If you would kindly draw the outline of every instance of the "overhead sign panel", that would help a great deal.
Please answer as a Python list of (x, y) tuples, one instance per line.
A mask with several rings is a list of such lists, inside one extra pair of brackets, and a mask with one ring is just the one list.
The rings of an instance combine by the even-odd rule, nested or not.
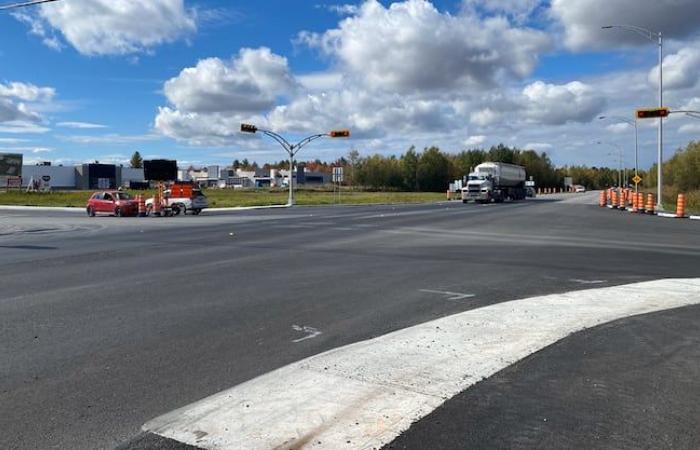
[(143, 162), (144, 168), (144, 176), (146, 180), (159, 181), (177, 181), (177, 162), (174, 160), (156, 159), (158, 160), (146, 160)]
[(5, 153), (0, 153), (0, 176), (5, 177), (18, 177), (22, 175), (23, 154)]

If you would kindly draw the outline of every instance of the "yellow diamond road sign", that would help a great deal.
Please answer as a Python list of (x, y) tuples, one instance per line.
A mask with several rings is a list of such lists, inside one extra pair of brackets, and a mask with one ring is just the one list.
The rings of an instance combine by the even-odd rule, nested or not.
[(635, 175), (632, 180), (633, 180), (635, 184), (639, 184), (642, 180), (642, 179), (639, 175)]

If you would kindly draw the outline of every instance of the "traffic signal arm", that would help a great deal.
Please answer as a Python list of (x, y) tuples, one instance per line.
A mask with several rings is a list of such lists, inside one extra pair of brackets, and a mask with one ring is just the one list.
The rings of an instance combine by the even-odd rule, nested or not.
[(255, 133), (259, 130), (258, 129), (255, 125), (247, 124), (241, 124), (241, 132), (251, 133)]

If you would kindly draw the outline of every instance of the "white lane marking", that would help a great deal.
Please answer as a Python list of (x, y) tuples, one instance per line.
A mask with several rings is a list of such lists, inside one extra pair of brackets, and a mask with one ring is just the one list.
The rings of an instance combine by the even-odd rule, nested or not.
[(444, 295), (448, 296), (447, 300), (460, 300), (473, 297), (476, 295), (472, 294), (468, 294), (448, 291), (435, 290), (427, 289), (419, 289), (420, 292), (437, 294)]
[(607, 280), (586, 280), (573, 278), (568, 280), (571, 282), (577, 283), (585, 285), (602, 284), (607, 282)]
[(323, 333), (315, 328), (306, 326), (292, 325), (292, 329), (299, 332), (303, 332), (307, 334), (306, 336), (291, 341), (297, 343), (305, 340), (314, 338)]
[(146, 431), (205, 449), (254, 449), (303, 448), (328, 449), (351, 448), (380, 448), (453, 396), (510, 365), (575, 332), (626, 317), (700, 303), (700, 278), (692, 279), (670, 279), (578, 291), (499, 303), (457, 314), (401, 330), (373, 339), (338, 348), (286, 366), (148, 422), (142, 427)]

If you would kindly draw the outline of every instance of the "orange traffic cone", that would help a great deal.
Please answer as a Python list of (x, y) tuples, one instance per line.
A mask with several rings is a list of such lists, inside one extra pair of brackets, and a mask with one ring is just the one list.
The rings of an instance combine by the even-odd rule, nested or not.
[(677, 198), (677, 202), (676, 217), (681, 218), (685, 217), (685, 209), (686, 203), (685, 194), (679, 193)]

